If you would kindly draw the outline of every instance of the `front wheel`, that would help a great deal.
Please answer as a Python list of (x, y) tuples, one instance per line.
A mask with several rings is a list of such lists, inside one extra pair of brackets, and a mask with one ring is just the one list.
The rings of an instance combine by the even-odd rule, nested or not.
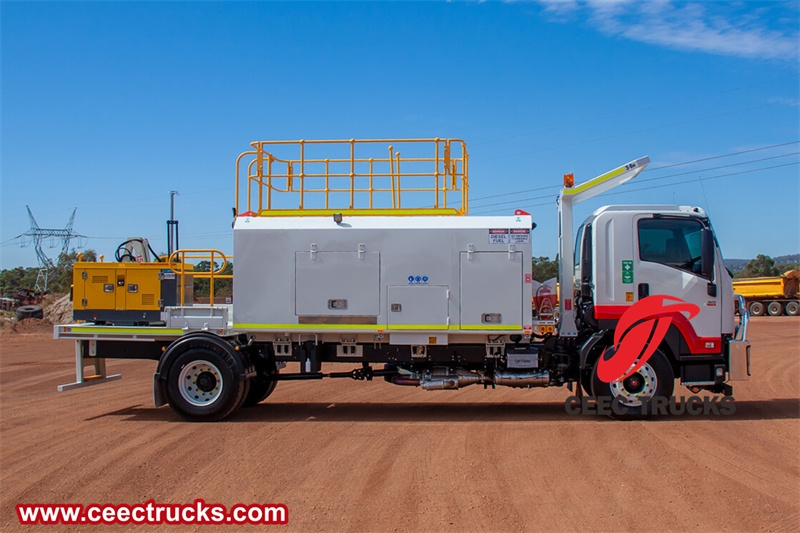
[(646, 405), (643, 409), (643, 398), (662, 397), (670, 397), (674, 390), (674, 372), (668, 359), (660, 350), (656, 350), (648, 360), (635, 372), (624, 379), (608, 383), (601, 381), (597, 374), (597, 363), (592, 374), (592, 392), (595, 397), (610, 397), (612, 402), (619, 398), (616, 402), (619, 408), (619, 412), (612, 411), (611, 417), (618, 419), (642, 419), (650, 417)]

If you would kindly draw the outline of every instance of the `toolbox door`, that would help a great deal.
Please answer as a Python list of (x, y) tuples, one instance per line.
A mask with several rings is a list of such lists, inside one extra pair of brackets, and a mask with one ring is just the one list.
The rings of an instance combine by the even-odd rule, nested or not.
[(523, 258), (522, 252), (460, 252), (461, 288), (461, 308), (460, 325), (462, 330), (522, 330)]
[(352, 317), (357, 322), (376, 323), (376, 318), (380, 312), (380, 252), (369, 252), (296, 252), (295, 263), (296, 270), (295, 303), (296, 316), (306, 318), (306, 323), (331, 323), (331, 319), (337, 317)]
[(448, 286), (388, 286), (387, 291), (388, 306), (387, 321), (387, 330), (434, 330), (447, 329), (449, 322), (449, 293)]

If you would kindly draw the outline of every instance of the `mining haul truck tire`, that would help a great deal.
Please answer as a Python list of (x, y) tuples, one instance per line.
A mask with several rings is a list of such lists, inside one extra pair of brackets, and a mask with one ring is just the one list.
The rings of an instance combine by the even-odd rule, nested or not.
[(16, 316), (18, 320), (22, 320), (28, 318), (43, 318), (43, 310), (41, 306), (35, 305), (27, 305), (25, 306), (21, 306), (16, 309)]

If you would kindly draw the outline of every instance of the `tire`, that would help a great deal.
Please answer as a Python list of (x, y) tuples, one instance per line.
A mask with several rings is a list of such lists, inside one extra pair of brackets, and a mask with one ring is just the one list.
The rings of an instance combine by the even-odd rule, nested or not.
[(270, 361), (265, 367), (256, 363), (257, 372), (257, 376), (250, 380), (250, 389), (243, 402), (243, 407), (251, 407), (257, 405), (268, 397), (275, 389), (277, 384), (277, 380), (271, 378), (278, 372), (274, 361)]
[(619, 405), (626, 407), (628, 413), (616, 413), (612, 411), (611, 418), (622, 420), (639, 420), (648, 418), (652, 415), (647, 412), (643, 413), (642, 402), (638, 397), (643, 396), (655, 397), (653, 396), (669, 397), (673, 394), (675, 377), (671, 364), (665, 355), (660, 350), (656, 350), (645, 364), (635, 373), (624, 380), (607, 383), (600, 380), (597, 375), (597, 367), (601, 359), (596, 363), (592, 376), (592, 394), (596, 397), (611, 397), (612, 401), (619, 396), (624, 396)]
[(16, 309), (16, 315), (18, 320), (22, 320), (28, 318), (43, 318), (43, 310), (41, 306), (35, 305), (27, 305), (25, 306), (21, 306)]
[(748, 308), (751, 316), (763, 316), (765, 313), (765, 305), (761, 302), (751, 302)]
[(592, 394), (592, 382), (593, 372), (585, 371), (581, 371), (580, 384), (585, 394), (591, 396)]
[(770, 302), (767, 306), (767, 313), (771, 316), (778, 316), (782, 315), (783, 311), (783, 304), (779, 302)]
[(257, 378), (250, 381), (250, 389), (249, 393), (245, 399), (242, 407), (251, 407), (257, 405), (268, 397), (275, 389), (277, 384), (277, 380), (261, 380)]
[(190, 421), (204, 422), (221, 420), (234, 412), (242, 403), (249, 389), (248, 382), (237, 375), (237, 356), (235, 351), (222, 340), (217, 342), (202, 338), (198, 338), (184, 351), (175, 357), (167, 371), (166, 384), (166, 398), (171, 408), (181, 417)]
[(800, 302), (795, 301), (791, 301), (786, 303), (785, 310), (787, 316), (796, 316), (800, 315)]

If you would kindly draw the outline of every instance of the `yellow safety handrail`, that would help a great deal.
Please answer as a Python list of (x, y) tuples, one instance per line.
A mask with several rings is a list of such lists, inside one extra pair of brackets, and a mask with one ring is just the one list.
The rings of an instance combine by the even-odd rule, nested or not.
[[(169, 256), (168, 261), (171, 271), (180, 277), (180, 301), (185, 303), (185, 289), (184, 276), (190, 275), (198, 279), (209, 279), (209, 294), (210, 304), (213, 305), (214, 301), (214, 281), (222, 279), (233, 279), (233, 275), (223, 273), (227, 266), (229, 257), (219, 250), (209, 249), (181, 249), (175, 251)], [(210, 266), (210, 271), (198, 271), (194, 270), (193, 261), (208, 261)], [(221, 261), (220, 267), (215, 268), (217, 260)]]
[[(251, 143), (252, 148), (238, 156), (236, 166), (235, 209), (237, 215), (264, 216), (295, 216), (340, 213), (352, 215), (394, 214), (399, 215), (431, 214), (440, 215), (466, 215), (468, 211), (468, 154), (464, 140), (435, 138), (429, 139), (313, 140), (277, 141), (259, 141)], [(241, 191), (240, 179), (246, 173), (246, 194)]]

